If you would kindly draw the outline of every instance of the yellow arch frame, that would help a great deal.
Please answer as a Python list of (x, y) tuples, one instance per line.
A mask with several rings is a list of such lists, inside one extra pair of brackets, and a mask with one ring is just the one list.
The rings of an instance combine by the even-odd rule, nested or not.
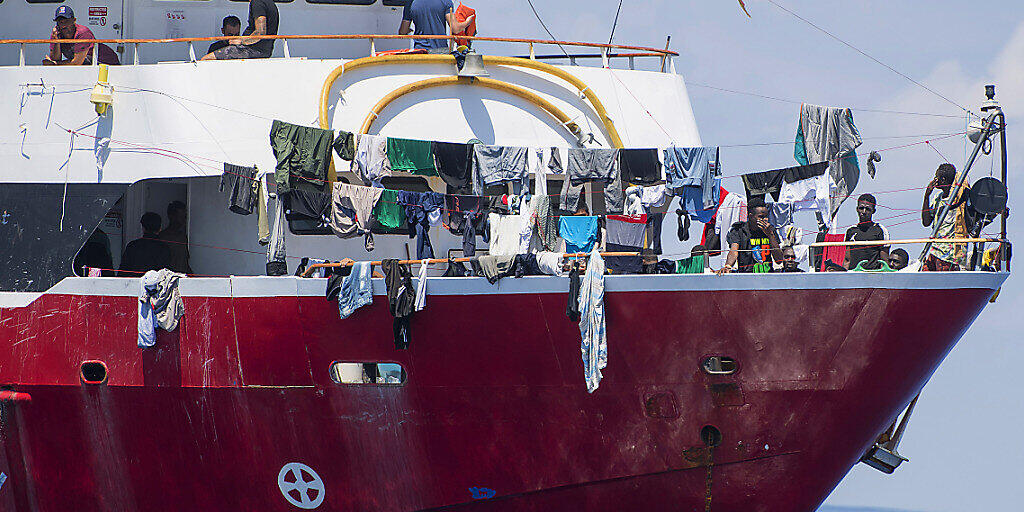
[[(602, 102), (590, 88), (577, 77), (555, 66), (532, 60), (511, 57), (483, 56), (485, 65), (501, 65), (527, 68), (543, 72), (562, 79), (576, 88), (589, 102), (596, 112), (606, 131), (611, 145), (616, 148), (623, 147), (622, 141)], [(344, 72), (370, 66), (387, 64), (422, 63), (454, 64), (454, 57), (446, 55), (389, 55), (362, 58), (351, 61), (336, 68), (330, 73), (325, 81), (321, 91), (319, 121), (321, 128), (329, 129), (328, 119), (330, 90), (335, 82)], [(499, 81), (488, 79), (477, 79), (471, 83), (511, 93), (532, 102), (553, 113), (551, 109), (538, 102), (539, 100), (554, 108), (550, 103), (536, 95), (525, 90)], [(496, 87), (499, 83), (504, 87)], [(450, 79), (459, 77), (444, 77)]]
[(388, 105), (402, 96), (418, 91), (439, 87), (462, 84), (467, 85), (471, 84), (508, 93), (528, 101), (536, 105), (549, 113), (571, 132), (574, 136), (579, 137), (580, 129), (567, 114), (545, 99), (526, 89), (493, 79), (451, 76), (427, 79), (400, 87), (396, 89), (380, 100), (366, 117), (358, 133), (363, 134), (368, 133), (373, 123)]

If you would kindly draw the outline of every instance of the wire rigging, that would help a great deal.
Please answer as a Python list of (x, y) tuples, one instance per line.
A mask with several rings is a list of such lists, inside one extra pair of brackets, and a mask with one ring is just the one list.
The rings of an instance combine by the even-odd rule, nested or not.
[(947, 97), (900, 71), (865, 52), (805, 18), (781, 5), (774, 0), (766, 0), (771, 4), (800, 20), (867, 58), (884, 67), (936, 96), (957, 107), (971, 115), (976, 115), (968, 109), (957, 103)]
[(615, 32), (621, 11), (622, 6), (623, 4), (623, 0), (620, 0), (616, 13), (608, 43), (610, 45), (612, 44)]
[[(532, 0), (527, 0), (527, 1), (531, 8), (537, 19), (552, 41), (557, 41), (557, 39), (548, 28), (539, 14), (532, 2)], [(560, 48), (567, 58), (571, 58), (568, 53), (562, 45), (556, 42), (555, 44)]]

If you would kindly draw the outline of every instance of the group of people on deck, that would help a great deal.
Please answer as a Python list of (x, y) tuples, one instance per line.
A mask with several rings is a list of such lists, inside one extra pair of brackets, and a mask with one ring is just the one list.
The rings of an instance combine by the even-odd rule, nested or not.
[[(278, 35), (280, 22), (279, 12), (274, 0), (249, 0), (248, 23), (245, 31), (241, 31), (241, 20), (234, 15), (223, 18), (221, 34), (232, 39), (213, 42), (203, 60), (219, 60), (269, 58), (273, 52), (275, 39), (259, 37)], [(457, 12), (451, 0), (410, 0), (404, 7), (402, 21), (398, 30), (399, 35), (446, 36), (449, 29), (453, 35), (475, 35), (475, 13), (470, 9)], [(98, 63), (112, 65), (121, 64), (117, 55), (108, 45), (100, 43), (77, 42), (73, 43), (51, 43), (49, 55), (43, 60), (43, 65), (92, 65), (94, 46), (98, 49), (99, 59)], [(73, 9), (65, 4), (56, 9), (54, 18), (55, 26), (51, 33), (50, 40), (96, 40), (94, 34), (88, 27), (78, 24)], [(448, 53), (449, 43), (444, 39), (416, 39), (414, 48), (431, 53)]]
[[(782, 272), (801, 272), (794, 247), (781, 244), (777, 228), (769, 222), (769, 206), (763, 202), (751, 201), (747, 207), (747, 220), (733, 225), (726, 236), (728, 254), (725, 266), (717, 270), (718, 274), (734, 272), (757, 273), (772, 272), (775, 266)], [(937, 231), (937, 238), (968, 238), (967, 222), (965, 213), (966, 189), (962, 187), (956, 197), (952, 197), (953, 184), (956, 178), (956, 170), (953, 165), (946, 163), (939, 166), (934, 177), (925, 189), (921, 218), (923, 227), (932, 227), (939, 212), (944, 208), (949, 209)], [(910, 257), (906, 250), (899, 248), (891, 250), (889, 245), (860, 245), (847, 248), (843, 261), (824, 260), (822, 266), (826, 271), (877, 270), (887, 267), (892, 270), (901, 271), (909, 265)], [(857, 203), (858, 223), (846, 230), (845, 242), (863, 242), (891, 240), (888, 229), (873, 220), (877, 205), (876, 198), (870, 194), (862, 194)], [(932, 244), (928, 254), (921, 263), (921, 271), (958, 271), (966, 267), (968, 244), (936, 242)], [(707, 254), (701, 245), (694, 254)]]
[(169, 269), (179, 273), (192, 274), (192, 269), (189, 262), (190, 257), (187, 230), (187, 206), (181, 201), (173, 201), (168, 204), (167, 211), (168, 225), (162, 229), (163, 220), (157, 212), (147, 212), (139, 219), (143, 229), (143, 235), (127, 244), (121, 256), (119, 268), (114, 270), (109, 237), (102, 229), (96, 229), (87, 241), (76, 257), (73, 264), (76, 274), (82, 276), (107, 276), (138, 277), (150, 270)]

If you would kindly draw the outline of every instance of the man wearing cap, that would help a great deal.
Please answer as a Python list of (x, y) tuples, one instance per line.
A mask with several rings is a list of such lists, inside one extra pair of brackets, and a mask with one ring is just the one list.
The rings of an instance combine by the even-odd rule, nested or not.
[[(50, 54), (43, 61), (43, 65), (91, 65), (93, 61), (93, 50), (94, 44), (98, 47), (99, 63), (113, 65), (120, 64), (118, 57), (112, 49), (104, 44), (98, 44), (81, 41), (74, 43), (50, 43)], [(71, 7), (63, 5), (56, 9), (54, 20), (56, 24), (51, 34), (51, 40), (65, 39), (96, 40), (95, 36), (89, 28), (76, 23), (75, 15)]]

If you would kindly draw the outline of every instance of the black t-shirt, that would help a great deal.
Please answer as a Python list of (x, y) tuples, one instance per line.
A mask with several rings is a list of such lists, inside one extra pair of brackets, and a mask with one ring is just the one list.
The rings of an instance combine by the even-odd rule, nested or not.
[(734, 243), (739, 245), (738, 261), (738, 272), (749, 273), (768, 273), (772, 271), (772, 261), (770, 239), (759, 229), (751, 230), (746, 222), (741, 222), (733, 225), (727, 235), (727, 243), (730, 248)]
[[(278, 9), (273, 0), (250, 0), (249, 7), (248, 25), (243, 34), (244, 35), (251, 35), (255, 30), (255, 22), (258, 17), (267, 17), (266, 27), (267, 29), (267, 35), (277, 35), (279, 26), (279, 16)], [(251, 45), (254, 48), (269, 55), (273, 52), (274, 44), (275, 40), (269, 39), (265, 39)]]
[(220, 40), (222, 41), (215, 41), (210, 45), (207, 53), (213, 53), (216, 51), (229, 45), (228, 41)]
[[(866, 261), (865, 268), (874, 269), (878, 267), (878, 263), (881, 259), (881, 253), (884, 249), (888, 249), (888, 246), (874, 246), (856, 247), (849, 247), (848, 255), (849, 259), (849, 269), (855, 269), (862, 261)], [(890, 238), (887, 229), (875, 222), (862, 223), (848, 229), (845, 239), (847, 241), (867, 241), (886, 240)]]
[(151, 238), (140, 238), (129, 243), (122, 256), (120, 270), (126, 271), (122, 277), (139, 277), (148, 270), (160, 270), (171, 266), (171, 255), (168, 246), (162, 241)]

